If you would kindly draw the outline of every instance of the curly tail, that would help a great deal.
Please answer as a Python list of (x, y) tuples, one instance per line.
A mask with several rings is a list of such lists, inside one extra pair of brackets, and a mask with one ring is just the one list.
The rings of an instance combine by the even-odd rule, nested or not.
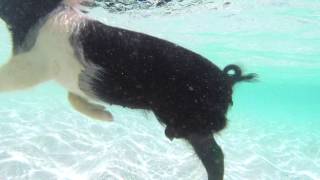
[[(230, 77), (233, 83), (234, 84), (238, 82), (244, 81), (249, 82), (256, 81), (258, 75), (254, 73), (252, 73), (244, 75), (243, 76), (242, 71), (240, 67), (236, 65), (232, 64), (230, 64), (223, 69), (223, 73), (229, 77)], [(232, 75), (228, 73), (230, 72), (228, 71), (233, 71), (234, 73)]]

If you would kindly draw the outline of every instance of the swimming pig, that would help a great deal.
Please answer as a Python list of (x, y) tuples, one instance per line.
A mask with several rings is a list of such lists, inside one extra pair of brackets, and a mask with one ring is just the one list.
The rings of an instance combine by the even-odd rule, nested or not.
[(226, 115), (228, 108), (232, 103), (232, 86), (241, 81), (249, 81), (255, 79), (255, 74), (243, 75), (240, 68), (235, 65), (230, 65), (221, 70), (211, 62), (202, 56), (173, 43), (154, 37), (145, 34), (109, 26), (85, 16), (76, 7), (78, 2), (59, 0), (0, 0), (0, 16), (6, 23), (12, 35), (13, 47), (13, 55), (9, 61), (0, 68), (0, 92), (18, 90), (28, 88), (50, 80), (55, 80), (69, 92), (69, 101), (74, 108), (85, 115), (102, 120), (112, 121), (112, 115), (99, 103), (113, 104), (136, 109), (151, 110), (165, 127), (165, 134), (169, 139), (182, 138), (190, 143), (206, 169), (209, 180), (223, 180), (223, 152), (215, 141), (213, 134), (223, 129), (226, 125)]

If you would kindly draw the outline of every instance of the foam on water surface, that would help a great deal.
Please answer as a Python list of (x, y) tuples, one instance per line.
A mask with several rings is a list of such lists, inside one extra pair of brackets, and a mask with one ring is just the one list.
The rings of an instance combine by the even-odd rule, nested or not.
[[(98, 8), (91, 11), (90, 15), (107, 23), (147, 33), (176, 42), (206, 56), (221, 67), (230, 63), (240, 64), (247, 72), (257, 72), (260, 78), (258, 82), (249, 84), (240, 84), (235, 87), (234, 106), (229, 110), (229, 126), (216, 137), (225, 154), (225, 180), (247, 180), (320, 180), (320, 93), (320, 38), (320, 3), (313, 1), (283, 1), (263, 0), (253, 2), (244, 1), (232, 1), (228, 7), (223, 7), (223, 1), (195, 6), (182, 10), (165, 13), (168, 9), (150, 9), (140, 12), (133, 17), (130, 12), (119, 15), (110, 14)], [(114, 106), (108, 107), (114, 116), (114, 122), (108, 123), (91, 120), (74, 111), (67, 102), (66, 92), (54, 83), (50, 82), (30, 90), (22, 92), (0, 94), (0, 180), (57, 180), (174, 180), (206, 180), (206, 174), (204, 169), (189, 145), (181, 140), (170, 141), (165, 138), (162, 127), (152, 114)], [(0, 62), (3, 63), (10, 53), (10, 43), (3, 23), (0, 22)]]

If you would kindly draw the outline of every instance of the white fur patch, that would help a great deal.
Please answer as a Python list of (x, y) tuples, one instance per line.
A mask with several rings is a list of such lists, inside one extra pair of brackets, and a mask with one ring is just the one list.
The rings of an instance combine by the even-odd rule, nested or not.
[(72, 34), (77, 32), (79, 28), (85, 26), (85, 17), (74, 8), (70, 7), (65, 10), (61, 11), (56, 14), (51, 16), (41, 29), (39, 34), (38, 39), (34, 48), (38, 50), (39, 53), (45, 53), (46, 58), (56, 66), (51, 68), (57, 68), (56, 73), (54, 79), (69, 91), (73, 93), (83, 97), (88, 97), (79, 89), (79, 74), (85, 69), (77, 58), (74, 50), (70, 43), (70, 38)]
[[(75, 47), (71, 44), (70, 39), (71, 36), (78, 33), (79, 29), (85, 27), (86, 18), (83, 14), (73, 7), (67, 6), (61, 6), (47, 16), (46, 21), (39, 30), (37, 38), (35, 43), (31, 50), (14, 56), (10, 59), (8, 63), (0, 68), (0, 91), (6, 91), (17, 90), (34, 86), (40, 83), (50, 80), (55, 80), (67, 90), (72, 93), (87, 99), (94, 100), (94, 94), (90, 87), (90, 77), (94, 77), (99, 70), (99, 67), (84, 61), (81, 47)], [(81, 83), (84, 91), (81, 90), (79, 86), (79, 79), (80, 73), (82, 79)], [(74, 48), (79, 48), (76, 52)]]

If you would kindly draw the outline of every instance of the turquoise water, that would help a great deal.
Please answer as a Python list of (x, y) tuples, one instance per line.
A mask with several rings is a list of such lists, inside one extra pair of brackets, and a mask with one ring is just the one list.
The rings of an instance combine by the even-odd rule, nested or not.
[[(224, 150), (226, 170), (225, 180), (320, 180), (320, 55), (320, 2), (312, 1), (256, 0), (233, 1), (229, 6), (223, 6), (223, 1), (193, 5), (186, 8), (174, 8), (179, 2), (173, 2), (167, 7), (137, 11), (131, 11), (121, 14), (111, 14), (99, 8), (91, 10), (90, 15), (106, 23), (146, 33), (176, 42), (205, 56), (221, 67), (233, 63), (241, 65), (246, 72), (255, 72), (259, 74), (259, 81), (251, 84), (242, 83), (235, 87), (234, 104), (228, 114), (229, 126), (217, 136), (218, 142)], [(141, 111), (134, 111), (115, 106), (109, 107), (115, 119), (112, 123), (99, 122), (89, 119), (74, 111), (67, 102), (65, 90), (52, 81), (26, 91), (0, 94), (0, 180), (14, 179), (31, 180), (57, 179), (62, 180), (176, 180), (206, 180), (205, 171), (188, 144), (179, 140), (170, 141), (163, 135), (163, 127), (156, 121), (154, 116)], [(10, 53), (10, 44), (3, 22), (0, 26), (0, 62), (4, 63)]]

